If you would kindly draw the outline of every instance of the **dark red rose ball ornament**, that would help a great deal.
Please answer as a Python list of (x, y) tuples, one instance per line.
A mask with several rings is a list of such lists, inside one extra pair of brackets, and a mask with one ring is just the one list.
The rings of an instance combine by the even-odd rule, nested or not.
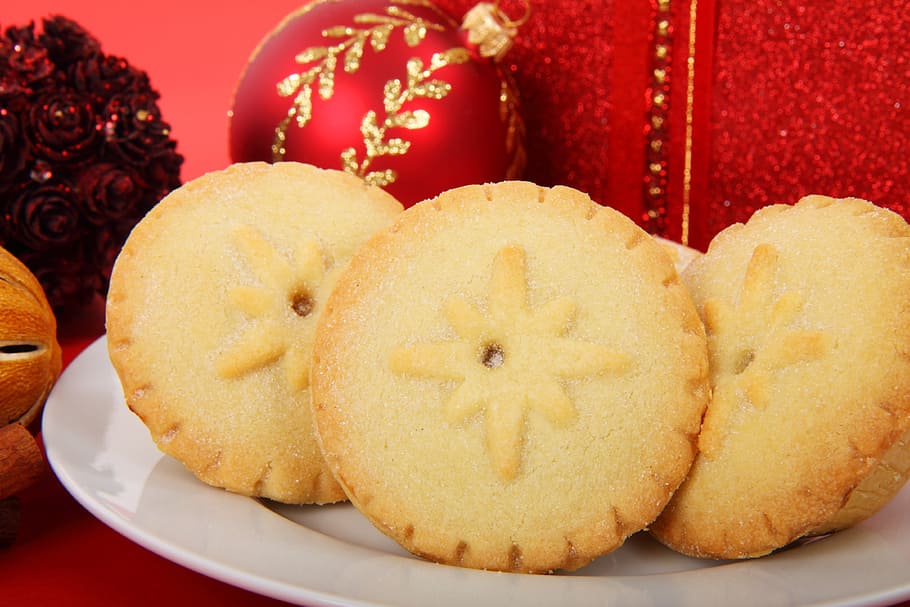
[(102, 53), (99, 42), (72, 20), (58, 16), (43, 21), (43, 32), (37, 33), (34, 25), (5, 28), (0, 43), (0, 244), (27, 265), (39, 280), (55, 310), (86, 304), (97, 294), (106, 294), (112, 263), (130, 230), (163, 196), (180, 184), (179, 172), (183, 161), (157, 106), (158, 94), (151, 86), (147, 74), (131, 66), (127, 60)]
[(515, 86), (494, 60), (506, 53), (519, 23), (510, 19), (497, 4), (481, 3), (469, 12), (461, 26), (427, 0), (315, 0), (287, 17), (255, 50), (236, 88), (230, 123), (230, 151), (233, 162), (294, 160), (347, 171), (389, 191), (406, 206), (455, 186), (520, 177), (525, 163), (523, 129)]

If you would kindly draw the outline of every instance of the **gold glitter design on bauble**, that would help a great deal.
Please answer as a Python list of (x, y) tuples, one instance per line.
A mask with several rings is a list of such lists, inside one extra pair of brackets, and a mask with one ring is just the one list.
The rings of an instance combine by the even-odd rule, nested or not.
[(467, 49), (457, 47), (440, 53), (433, 53), (429, 66), (425, 66), (419, 58), (410, 58), (406, 65), (407, 81), (403, 84), (398, 78), (386, 81), (383, 93), (383, 107), (386, 115), (380, 124), (376, 111), (370, 110), (364, 115), (360, 128), (366, 152), (363, 160), (358, 161), (356, 149), (351, 147), (344, 150), (341, 155), (343, 169), (363, 179), (369, 184), (382, 187), (396, 181), (398, 175), (394, 170), (368, 171), (373, 161), (380, 157), (406, 154), (410, 147), (410, 142), (400, 138), (385, 139), (388, 129), (399, 127), (410, 130), (425, 128), (430, 123), (430, 113), (425, 110), (401, 111), (404, 104), (417, 98), (441, 99), (448, 95), (452, 86), (445, 81), (430, 78), (435, 71), (448, 65), (465, 63), (471, 58)]
[(597, 344), (565, 337), (576, 312), (576, 303), (568, 298), (556, 298), (532, 311), (528, 306), (525, 251), (518, 245), (510, 245), (501, 249), (494, 258), (486, 312), (460, 297), (451, 297), (444, 306), (445, 318), (458, 335), (454, 340), (398, 346), (391, 354), (390, 367), (394, 373), (417, 377), (459, 382), (444, 403), (446, 417), (453, 424), (462, 423), (482, 411), (486, 437), (486, 449), (496, 475), (505, 482), (514, 479), (520, 468), (528, 415), (535, 411), (556, 428), (566, 426), (576, 418), (576, 409), (561, 380), (607, 374), (621, 375), (632, 366), (629, 356)]
[[(286, 77), (277, 84), (278, 96), (293, 98), (291, 107), (275, 129), (272, 145), (272, 161), (282, 161), (286, 154), (285, 142), (292, 123), (302, 129), (313, 119), (313, 96), (314, 88), (321, 100), (330, 100), (334, 94), (336, 70), (340, 62), (344, 73), (353, 74), (358, 71), (367, 45), (376, 53), (384, 51), (393, 32), (399, 27), (408, 47), (416, 47), (424, 40), (430, 30), (445, 31), (445, 26), (414, 15), (401, 6), (428, 6), (423, 2), (399, 0), (385, 8), (385, 14), (365, 13), (353, 16), (354, 23), (365, 27), (342, 25), (327, 28), (321, 35), (327, 39), (338, 39), (338, 43), (307, 48), (295, 57), (296, 63), (310, 68)], [(365, 157), (360, 161), (353, 146), (341, 152), (341, 169), (362, 178), (369, 185), (384, 186), (397, 181), (397, 172), (390, 169), (375, 171), (369, 170), (375, 159), (385, 156), (397, 156), (407, 154), (411, 142), (401, 138), (386, 138), (388, 129), (399, 127), (409, 130), (425, 128), (430, 122), (430, 114), (426, 110), (400, 111), (405, 103), (420, 98), (440, 100), (452, 90), (449, 83), (431, 77), (436, 70), (449, 65), (465, 63), (470, 60), (470, 52), (462, 47), (456, 47), (433, 55), (427, 67), (418, 57), (409, 58), (406, 66), (407, 82), (396, 79), (386, 81), (383, 92), (383, 108), (386, 116), (380, 121), (375, 110), (368, 111), (362, 118), (360, 129), (365, 150)]]

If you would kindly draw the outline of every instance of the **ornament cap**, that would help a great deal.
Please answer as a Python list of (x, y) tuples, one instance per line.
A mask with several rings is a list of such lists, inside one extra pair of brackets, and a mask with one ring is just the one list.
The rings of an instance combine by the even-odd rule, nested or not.
[(500, 7), (498, 0), (494, 3), (482, 2), (477, 4), (464, 15), (461, 28), (467, 32), (467, 41), (481, 56), (499, 61), (508, 53), (518, 32), (518, 28), (530, 18), (530, 5), (525, 1), (525, 13), (516, 20), (511, 19)]

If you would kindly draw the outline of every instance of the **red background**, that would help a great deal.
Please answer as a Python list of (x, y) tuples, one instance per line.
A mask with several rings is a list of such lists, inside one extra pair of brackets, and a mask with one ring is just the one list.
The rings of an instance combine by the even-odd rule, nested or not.
[[(597, 3), (581, 1), (560, 4), (535, 2), (535, 7), (565, 5), (565, 12), (529, 24), (524, 41), (511, 57), (527, 68), (523, 83), (537, 109), (526, 117), (538, 136), (530, 166), (546, 186), (559, 181), (585, 189), (601, 202), (610, 203), (640, 217), (644, 152), (642, 132), (655, 1)], [(780, 14), (755, 8), (776, 3), (729, 2), (725, 11), (715, 11), (715, 0), (702, 0), (699, 6), (700, 47), (699, 66), (712, 66), (697, 73), (696, 91), (718, 93), (695, 98), (695, 140), (710, 143), (694, 149), (692, 226), (696, 244), (704, 245), (709, 234), (756, 205), (783, 196), (794, 202), (796, 178), (836, 196), (854, 192), (829, 190), (839, 181), (811, 171), (818, 153), (792, 146), (765, 159), (795, 158), (793, 168), (755, 165), (748, 153), (757, 137), (784, 132), (780, 125), (769, 123), (768, 105), (786, 79), (770, 78), (762, 95), (750, 95), (761, 79), (735, 71), (747, 61), (764, 76), (786, 74), (791, 65), (810, 65), (795, 59), (786, 65), (755, 63), (765, 57), (788, 57), (780, 49), (805, 48), (806, 36), (841, 37), (849, 50), (860, 47), (860, 33), (870, 45), (859, 57), (873, 57), (871, 41), (899, 40), (906, 55), (901, 21), (853, 16), (855, 21), (882, 26), (867, 35), (829, 5), (853, 6), (845, 0), (825, 3), (823, 16), (796, 12), (778, 25)], [(305, 0), (266, 0), (250, 4), (162, 0), (152, 3), (108, 3), (73, 0), (6, 1), (0, 12), (0, 27), (23, 24), (56, 13), (74, 19), (102, 42), (104, 53), (122, 56), (147, 73), (161, 94), (159, 105), (185, 160), (181, 177), (186, 181), (229, 164), (227, 116), (235, 83), (257, 42)], [(0, 552), (0, 604), (7, 605), (276, 605), (281, 603), (245, 592), (180, 567), (130, 542), (92, 517), (73, 500), (48, 471), (41, 483), (22, 493), (22, 528), (16, 545)], [(104, 330), (100, 307), (60, 316), (61, 338), (68, 360)], [(881, 190), (882, 201), (898, 206), (910, 188), (904, 153), (879, 171), (895, 170), (892, 190)], [(669, 167), (670, 236), (678, 236), (680, 162)], [(820, 68), (811, 74), (816, 99), (827, 99), (842, 87), (833, 73)], [(675, 53), (682, 58), (686, 49), (687, 3), (674, 3)], [(678, 117), (685, 91), (684, 72), (679, 63), (673, 79), (674, 111)], [(748, 42), (776, 27), (781, 35), (757, 49)], [(880, 88), (909, 87), (903, 58), (902, 71)], [(471, 0), (440, 0), (439, 5), (454, 12), (475, 3)], [(877, 159), (891, 160), (892, 149), (870, 140)], [(580, 64), (579, 72), (564, 71), (562, 82), (551, 81), (552, 69), (572, 70)], [(668, 141), (680, 141), (680, 120), (674, 121)], [(907, 134), (896, 129), (888, 144), (900, 146)], [(566, 129), (586, 135), (583, 141), (566, 140)], [(843, 102), (847, 108), (865, 103), (855, 94)], [(587, 11), (586, 18), (569, 17), (569, 8)], [(854, 73), (888, 74), (862, 65)], [(832, 149), (828, 140), (811, 140), (818, 149)], [(858, 148), (867, 143), (862, 132), (852, 140)], [(732, 125), (748, 124), (738, 139)], [(860, 193), (870, 197), (880, 190), (870, 186)], [(763, 143), (782, 147), (778, 137)], [(675, 144), (671, 161), (682, 156)], [(850, 171), (837, 172), (855, 182)], [(821, 68), (841, 65), (832, 59)], [(754, 12), (736, 11), (739, 4)], [(568, 35), (578, 46), (565, 44)], [(823, 23), (825, 30), (808, 26)]]

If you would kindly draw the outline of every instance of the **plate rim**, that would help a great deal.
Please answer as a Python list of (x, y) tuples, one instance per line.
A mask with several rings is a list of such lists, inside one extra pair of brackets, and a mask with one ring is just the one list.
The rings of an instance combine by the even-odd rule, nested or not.
[[(79, 465), (69, 459), (62, 427), (68, 409), (63, 405), (79, 394), (71, 394), (70, 384), (86, 380), (85, 374), (95, 371), (97, 365), (107, 365), (109, 373), (114, 373), (107, 355), (106, 336), (102, 335), (76, 356), (66, 368), (49, 396), (42, 417), (42, 432), (48, 461), (52, 470), (66, 490), (93, 516), (131, 541), (173, 562), (204, 575), (243, 589), (284, 601), (318, 607), (374, 607), (393, 603), (376, 603), (326, 590), (293, 584), (260, 571), (250, 571), (226, 559), (216, 560), (212, 556), (198, 553), (189, 547), (159, 535), (128, 520), (93, 495), (73, 474)], [(852, 607), (875, 604), (891, 604), (910, 599), (910, 566), (905, 579), (888, 587), (870, 589), (839, 598), (827, 598), (810, 603), (816, 605)], [(405, 568), (417, 571), (458, 570), (468, 582), (481, 579), (500, 580), (530, 579), (599, 580), (604, 578), (581, 575), (530, 576), (515, 574), (465, 570), (431, 563), (415, 558), (385, 554), (386, 559), (399, 559), (406, 562)], [(282, 524), (298, 525), (269, 508), (258, 500), (221, 492), (228, 500), (243, 500), (265, 516), (278, 518)], [(701, 571), (719, 571), (718, 566), (699, 570), (637, 576), (654, 581), (661, 576), (695, 576)], [(728, 566), (743, 568), (764, 559), (733, 563)], [(910, 503), (910, 484), (901, 491), (903, 501)], [(98, 404), (99, 409), (114, 410), (114, 402)], [(370, 549), (352, 545), (352, 550), (365, 551)], [(707, 604), (703, 597), (696, 600), (699, 605)], [(907, 540), (908, 558), (910, 563), (910, 540)], [(626, 580), (635, 576), (620, 576), (614, 578)], [(158, 452), (159, 461), (167, 456)], [(600, 600), (610, 598), (605, 594), (601, 594)], [(150, 447), (156, 450), (149, 436)], [(311, 533), (321, 533), (304, 527)]]

